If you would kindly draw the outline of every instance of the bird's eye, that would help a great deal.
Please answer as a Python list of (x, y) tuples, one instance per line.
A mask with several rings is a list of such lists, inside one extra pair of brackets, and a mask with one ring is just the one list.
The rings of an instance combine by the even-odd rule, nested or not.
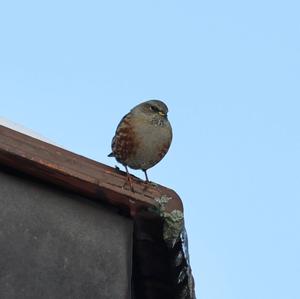
[(155, 106), (151, 105), (150, 107), (150, 111), (151, 110), (155, 112), (159, 112), (159, 109)]

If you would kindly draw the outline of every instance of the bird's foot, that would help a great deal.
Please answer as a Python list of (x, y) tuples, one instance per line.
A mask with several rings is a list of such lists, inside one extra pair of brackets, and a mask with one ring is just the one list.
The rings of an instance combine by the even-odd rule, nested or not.
[(149, 181), (145, 180), (147, 181), (144, 181), (144, 186), (143, 191), (145, 191), (149, 188), (147, 187), (153, 187), (158, 188), (158, 184), (157, 184), (154, 182), (147, 180)]
[(158, 187), (158, 184), (154, 182), (150, 181), (146, 181), (146, 183), (154, 187)]
[(120, 168), (116, 165), (115, 164), (115, 169), (117, 172), (121, 172)]

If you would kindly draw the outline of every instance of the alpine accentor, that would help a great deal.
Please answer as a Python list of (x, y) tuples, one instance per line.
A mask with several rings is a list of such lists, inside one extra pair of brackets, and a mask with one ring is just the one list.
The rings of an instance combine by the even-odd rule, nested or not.
[(127, 176), (131, 189), (133, 190), (131, 178), (127, 166), (133, 169), (140, 169), (144, 171), (147, 183), (149, 180), (147, 174), (147, 170), (159, 162), (166, 154), (170, 146), (172, 139), (172, 129), (167, 117), (168, 109), (164, 102), (157, 100), (149, 100), (134, 107), (129, 113), (124, 116), (117, 127), (115, 135), (112, 140), (112, 153), (107, 156), (111, 157), (115, 157), (117, 161), (124, 165), (126, 170)]

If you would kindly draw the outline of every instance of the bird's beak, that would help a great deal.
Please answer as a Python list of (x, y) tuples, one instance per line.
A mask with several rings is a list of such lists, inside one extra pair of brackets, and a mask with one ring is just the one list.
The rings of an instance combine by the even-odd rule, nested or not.
[(159, 115), (163, 116), (163, 117), (167, 115), (161, 111), (157, 112), (159, 113)]

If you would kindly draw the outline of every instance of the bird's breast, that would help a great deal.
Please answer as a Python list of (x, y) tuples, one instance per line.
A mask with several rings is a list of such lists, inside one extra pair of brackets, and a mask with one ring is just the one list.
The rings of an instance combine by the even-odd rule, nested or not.
[(141, 126), (137, 126), (134, 128), (135, 134), (135, 142), (138, 146), (136, 147), (135, 152), (131, 157), (129, 166), (133, 168), (147, 169), (150, 168), (156, 164), (164, 157), (168, 150), (170, 146), (172, 138), (172, 131), (171, 127), (169, 123), (165, 121), (159, 121), (161, 122), (149, 123), (145, 124), (145, 123)]

